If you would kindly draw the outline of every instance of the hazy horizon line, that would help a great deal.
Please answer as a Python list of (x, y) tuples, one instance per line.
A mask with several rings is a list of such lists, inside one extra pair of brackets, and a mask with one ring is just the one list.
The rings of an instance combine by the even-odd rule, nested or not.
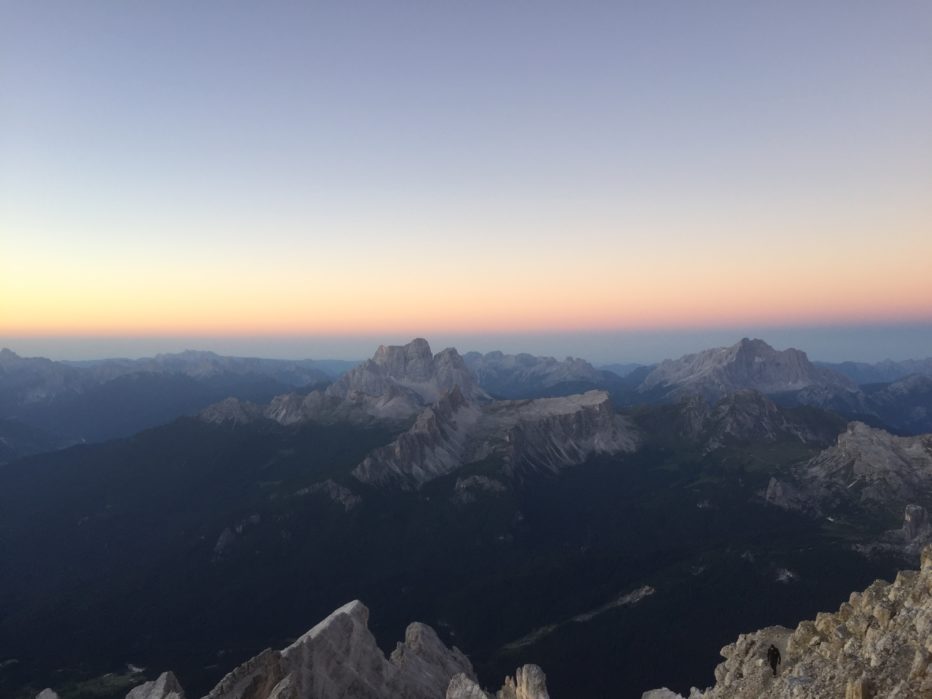
[(372, 355), (379, 345), (404, 345), (415, 337), (425, 337), (435, 351), (447, 347), (456, 347), (460, 352), (498, 350), (511, 354), (522, 353), (560, 357), (570, 356), (585, 359), (594, 364), (627, 363), (649, 364), (714, 347), (731, 346), (744, 337), (762, 339), (780, 350), (792, 347), (805, 351), (815, 361), (871, 361), (921, 359), (932, 356), (932, 322), (903, 324), (755, 326), (672, 328), (649, 330), (595, 330), (574, 332), (456, 333), (411, 333), (304, 335), (82, 335), (0, 335), (0, 347), (6, 347), (22, 356), (40, 356), (59, 361), (74, 361), (108, 359), (136, 359), (189, 350), (212, 351), (225, 356), (257, 357), (273, 359), (305, 359), (359, 361)]

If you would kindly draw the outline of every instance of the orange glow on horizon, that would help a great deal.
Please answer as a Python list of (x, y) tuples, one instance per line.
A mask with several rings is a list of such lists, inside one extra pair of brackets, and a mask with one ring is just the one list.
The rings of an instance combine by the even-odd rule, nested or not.
[(878, 239), (846, 256), (829, 246), (811, 247), (800, 253), (798, 240), (772, 237), (760, 252), (741, 247), (672, 245), (668, 248), (614, 249), (601, 254), (555, 245), (536, 250), (530, 259), (525, 251), (464, 249), (455, 256), (437, 252), (420, 257), (399, 253), (388, 259), (381, 255), (351, 263), (339, 258), (308, 267), (303, 257), (256, 261), (246, 254), (215, 260), (215, 253), (192, 252), (181, 259), (139, 256), (129, 263), (123, 256), (101, 259), (89, 253), (52, 258), (35, 251), (18, 251), (0, 260), (0, 336), (342, 335), (352, 336), (648, 330), (707, 327), (920, 322), (932, 321), (932, 239), (916, 226), (895, 248)]
[[(689, 304), (641, 305), (572, 299), (544, 300), (537, 304), (521, 303), (486, 305), (464, 303), (461, 299), (451, 299), (444, 306), (382, 307), (380, 317), (374, 318), (357, 308), (335, 305), (316, 316), (291, 307), (268, 313), (227, 310), (219, 306), (187, 306), (134, 309), (108, 308), (105, 312), (76, 308), (67, 313), (31, 305), (18, 317), (0, 308), (0, 336), (285, 336), (316, 335), (360, 336), (398, 333), (415, 335), (483, 333), (496, 334), (518, 333), (715, 328), (746, 325), (771, 326), (842, 325), (864, 323), (932, 322), (932, 308), (917, 297), (893, 305), (889, 299), (853, 298), (827, 299), (801, 307), (780, 307), (754, 295), (713, 306), (696, 297)], [(924, 298), (932, 298), (931, 289)]]

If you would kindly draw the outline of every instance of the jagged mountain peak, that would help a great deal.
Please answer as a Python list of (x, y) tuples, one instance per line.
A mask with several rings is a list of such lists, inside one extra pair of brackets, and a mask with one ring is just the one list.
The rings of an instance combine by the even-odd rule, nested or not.
[(369, 609), (359, 600), (352, 600), (335, 610), (292, 643), (283, 652), (291, 651), (312, 640), (320, 637), (342, 617), (347, 617), (353, 624), (367, 627), (369, 619)]
[[(769, 343), (759, 338), (752, 338), (744, 337), (727, 349), (733, 354), (748, 353), (754, 355), (778, 352)], [(795, 353), (801, 351), (794, 348), (790, 348), (786, 351)]]
[(389, 376), (404, 377), (414, 380), (425, 380), (429, 378), (432, 370), (434, 356), (426, 339), (416, 338), (409, 343), (401, 346), (386, 345), (380, 345), (371, 360), (375, 364), (386, 369)]
[(126, 699), (186, 699), (185, 693), (175, 674), (169, 671), (162, 673), (159, 677), (152, 681), (143, 684), (134, 688), (126, 695)]
[[(368, 627), (369, 609), (357, 599), (336, 610), (283, 650), (266, 649), (231, 671), (209, 692), (205, 699), (345, 699), (352, 696), (362, 699), (488, 699), (492, 696), (480, 689), (470, 660), (457, 648), (445, 646), (431, 626), (416, 621), (407, 626), (404, 638), (386, 658)], [(518, 668), (513, 679), (508, 677), (496, 696), (500, 699), (549, 699), (545, 675), (538, 666), (528, 665)], [(184, 699), (185, 693), (173, 674), (168, 672), (131, 690), (126, 699)], [(52, 690), (47, 689), (37, 699), (58, 697)]]
[(375, 450), (353, 470), (353, 475), (360, 481), (374, 485), (394, 484), (404, 488), (415, 488), (467, 465), (492, 457), (499, 458), (510, 475), (531, 471), (555, 471), (582, 463), (592, 455), (633, 451), (637, 443), (636, 431), (623, 417), (616, 415), (606, 392), (593, 390), (584, 394), (562, 397), (480, 403), (470, 401), (455, 387), (435, 404), (421, 413), (412, 427), (390, 444)]
[[(319, 699), (344, 699), (348, 697), (371, 699), (437, 699), (445, 696), (457, 699), (489, 696), (479, 689), (471, 662), (459, 649), (447, 647), (430, 626), (416, 621), (408, 625), (404, 638), (386, 658), (368, 627), (369, 610), (362, 602), (355, 600), (337, 609), (283, 650), (265, 650), (228, 673), (209, 693), (205, 699), (296, 699), (300, 697)], [(510, 699), (548, 699), (544, 673), (534, 665), (519, 668), (515, 680), (507, 679), (498, 696)], [(155, 681), (144, 684), (131, 691), (127, 699), (183, 699), (184, 692), (171, 673), (165, 673)]]
[(667, 391), (671, 396), (693, 391), (707, 398), (715, 398), (742, 389), (751, 389), (770, 394), (797, 391), (815, 386), (834, 390), (855, 391), (856, 387), (851, 380), (831, 370), (811, 364), (805, 352), (797, 349), (776, 350), (763, 340), (744, 338), (732, 346), (715, 348), (684, 356), (675, 360), (665, 360), (650, 372), (639, 387), (640, 392)]
[(285, 425), (307, 422), (367, 422), (372, 420), (407, 421), (452, 392), (453, 400), (485, 402), (490, 398), (477, 384), (457, 351), (451, 347), (434, 354), (425, 339), (418, 338), (405, 345), (379, 347), (371, 358), (351, 369), (324, 390), (315, 390), (306, 395), (291, 393), (277, 396), (256, 415), (252, 409), (226, 402), (211, 407), (200, 416), (211, 422), (247, 422), (249, 417), (265, 417)]
[(768, 488), (767, 501), (782, 507), (831, 513), (838, 508), (863, 507), (887, 512), (891, 517), (897, 517), (909, 503), (932, 506), (932, 435), (898, 436), (856, 421), (850, 423), (845, 431), (839, 435), (835, 444), (796, 468), (786, 483), (774, 479)]
[(408, 395), (407, 414), (413, 414), (418, 409), (435, 402), (447, 391), (457, 385), (465, 397), (480, 400), (487, 399), (485, 392), (479, 387), (457, 351), (451, 347), (433, 355), (426, 340), (418, 338), (405, 345), (397, 346), (380, 346), (372, 358), (349, 371), (327, 389), (327, 395), (341, 399), (380, 398), (392, 393)]
[(906, 459), (910, 455), (916, 455), (921, 454), (932, 449), (932, 435), (904, 436), (898, 436), (880, 428), (870, 426), (860, 421), (851, 421), (844, 432), (839, 435), (835, 452), (847, 458), (877, 461), (877, 451), (894, 453)]

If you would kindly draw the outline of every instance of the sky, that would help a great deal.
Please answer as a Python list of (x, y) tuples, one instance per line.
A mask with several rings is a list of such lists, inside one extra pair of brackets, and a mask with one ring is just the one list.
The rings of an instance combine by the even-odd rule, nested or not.
[(932, 356), (932, 3), (926, 2), (522, 2), (185, 2), (0, 0), (0, 344), (46, 356), (137, 355), (189, 347), (248, 349), (265, 356), (367, 356), (374, 344), (421, 336), (470, 348), (511, 348), (616, 361), (648, 361), (751, 335), (819, 347), (823, 358), (874, 359)]

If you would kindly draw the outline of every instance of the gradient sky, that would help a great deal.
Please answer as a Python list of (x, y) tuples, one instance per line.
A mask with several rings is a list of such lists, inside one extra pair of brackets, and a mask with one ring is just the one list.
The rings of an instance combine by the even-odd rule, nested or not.
[[(750, 328), (818, 328), (851, 358), (867, 358), (844, 328), (932, 328), (932, 4), (926, 0), (879, 2), (343, 2), (62, 2), (0, 0), (0, 342), (14, 347), (93, 336), (101, 354), (117, 354), (125, 339), (163, 350), (168, 338), (267, 339), (266, 356), (283, 354), (283, 338), (314, 338), (348, 348), (377, 337), (515, 338), (564, 337), (546, 351), (579, 354), (579, 338), (661, 336)], [(930, 356), (932, 332), (906, 334), (886, 356)], [(611, 358), (648, 359), (618, 350)]]

